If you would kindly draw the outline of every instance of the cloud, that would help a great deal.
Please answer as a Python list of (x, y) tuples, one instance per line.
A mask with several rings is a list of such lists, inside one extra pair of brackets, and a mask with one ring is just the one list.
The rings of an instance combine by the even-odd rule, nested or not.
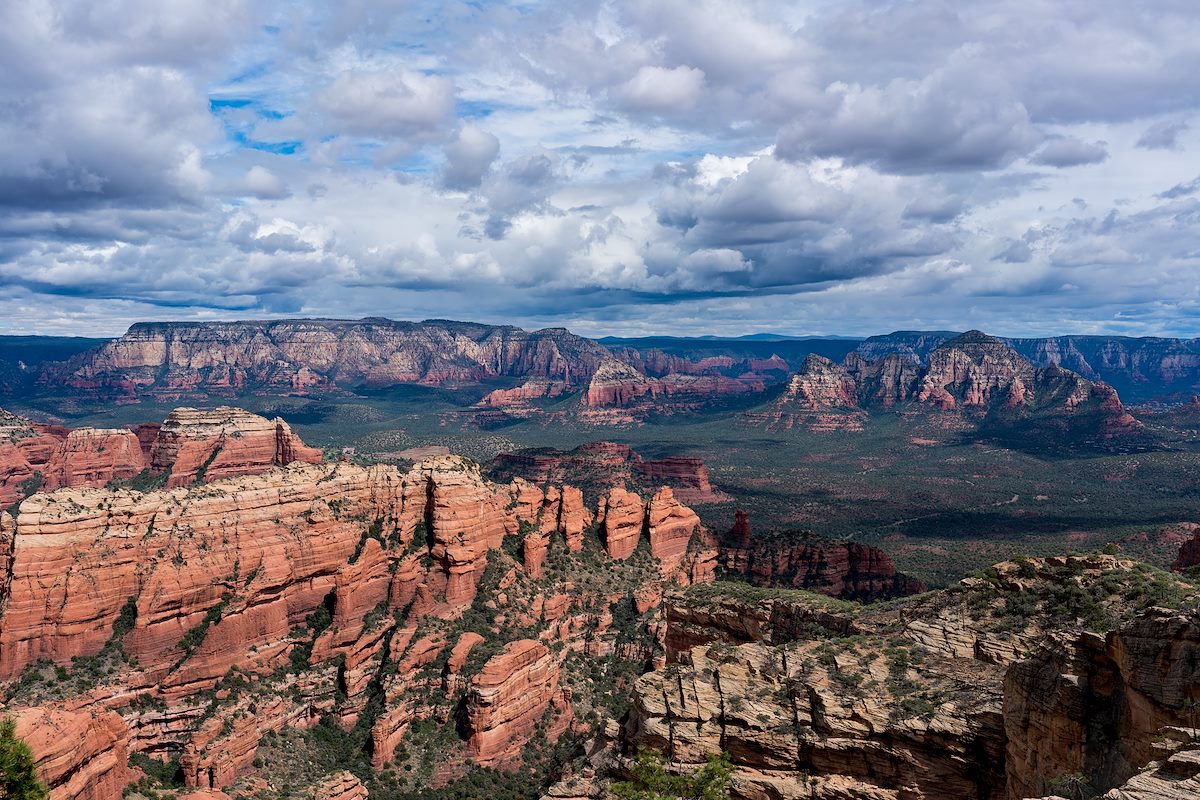
[(1100, 163), (1106, 160), (1109, 154), (1105, 142), (1100, 141), (1088, 143), (1074, 137), (1053, 137), (1035, 153), (1031, 157), (1032, 163), (1060, 168)]
[(1136, 143), (1137, 147), (1150, 150), (1161, 150), (1178, 151), (1181, 147), (1178, 141), (1179, 137), (1188, 131), (1190, 127), (1186, 122), (1179, 120), (1161, 120), (1154, 123), (1141, 134)]
[(454, 84), (444, 76), (428, 75), (402, 69), (381, 71), (354, 71), (341, 74), (318, 97), (318, 105), (332, 117), (332, 131), (361, 136), (420, 140), (447, 123), (453, 109), (454, 99)]
[(458, 190), (470, 189), (479, 186), (484, 176), (498, 155), (500, 146), (498, 138), (472, 123), (467, 123), (461, 126), (455, 139), (444, 147), (446, 162), (442, 176), (443, 184), (448, 188)]
[(696, 105), (705, 87), (705, 74), (701, 69), (681, 65), (670, 69), (657, 66), (642, 66), (633, 77), (613, 90), (611, 95), (624, 107), (639, 111), (658, 113), (688, 110)]
[(287, 197), (289, 193), (285, 184), (280, 177), (261, 165), (254, 165), (246, 172), (237, 188), (240, 193), (262, 199), (279, 199)]
[(777, 139), (777, 154), (790, 160), (838, 156), (854, 163), (871, 164), (887, 172), (906, 174), (951, 171), (995, 170), (1003, 167), (1030, 150), (1040, 139), (1023, 104), (998, 82), (961, 64), (938, 70), (924, 79), (895, 79), (881, 86), (838, 83), (830, 84), (819, 107), (802, 112), (799, 117), (782, 128)]
[(1200, 291), (1178, 280), (1200, 266), (1200, 156), (1186, 146), (1200, 102), (1200, 17), (1192, 1), (1045, 3), (1040, 0), (787, 4), (758, 0), (635, 0), (413, 5), (393, 0), (277, 6), (252, 0), (185, 0), (167, 6), (147, 0), (33, 0), (0, 8), (0, 328), (111, 333), (137, 317), (216, 317), (291, 314), (477, 317), (531, 324), (567, 324), (585, 331), (736, 332), (785, 325), (851, 334), (900, 327), (985, 327), (1022, 334), (1045, 329), (1200, 333)]

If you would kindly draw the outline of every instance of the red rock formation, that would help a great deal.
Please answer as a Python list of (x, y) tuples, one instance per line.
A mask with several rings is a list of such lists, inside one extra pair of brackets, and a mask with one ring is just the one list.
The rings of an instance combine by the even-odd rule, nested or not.
[(302, 393), (322, 389), (418, 383), (429, 385), (471, 382), (500, 377), (558, 380), (571, 385), (584, 385), (601, 361), (610, 357), (601, 345), (560, 328), (529, 332), (515, 328), (443, 321), (413, 323), (371, 318), (359, 321), (313, 320), (201, 323), (138, 323), (123, 336), (43, 373), (39, 381), (101, 396), (151, 396), (175, 398), (196, 393), (229, 396), (252, 390), (282, 393)]
[(847, 372), (855, 381), (860, 402), (867, 405), (877, 405), (888, 409), (908, 402), (916, 396), (922, 370), (916, 359), (894, 354), (889, 355), (877, 361), (869, 362), (857, 353), (850, 353), (842, 363)]
[[(506, 486), (491, 484), (467, 460), (446, 456), (427, 460), (405, 473), (384, 465), (365, 469), (345, 463), (302, 465), (163, 491), (68, 489), (27, 499), (16, 518), (0, 514), (0, 598), (0, 678), (11, 679), (42, 658), (64, 666), (77, 656), (109, 655), (116, 644), (133, 660), (104, 671), (91, 702), (120, 710), (136, 733), (129, 749), (178, 752), (187, 785), (217, 789), (252, 771), (256, 748), (265, 732), (309, 727), (325, 716), (347, 729), (362, 722), (374, 686), (381, 686), (385, 705), (370, 721), (373, 765), (385, 765), (415, 718), (451, 719), (454, 696), (468, 690), (470, 731), (480, 763), (510, 764), (548, 709), (553, 711), (546, 733), (553, 737), (570, 723), (568, 695), (557, 687), (560, 652), (610, 653), (615, 639), (609, 607), (634, 591), (639, 609), (648, 614), (662, 600), (661, 578), (606, 598), (568, 583), (552, 594), (514, 565), (487, 600), (498, 626), (534, 626), (545, 643), (529, 641), (502, 654), (476, 679), (462, 673), (480, 634), (449, 638), (443, 625), (422, 622), (429, 615), (453, 620), (472, 601), (490, 551), (524, 530), (526, 546), (561, 534), (577, 549), (590, 519), (578, 489), (546, 490), (518, 481)], [(611, 543), (635, 547), (649, 514), (651, 547), (678, 581), (710, 579), (716, 551), (687, 549), (696, 517), (665, 490), (647, 505), (634, 493), (615, 490), (608, 520), (614, 527)], [(269, 694), (238, 687), (241, 682), (271, 684)], [(445, 670), (426, 668), (444, 658)]]
[(520, 409), (529, 406), (531, 401), (556, 398), (562, 396), (568, 389), (568, 385), (564, 381), (558, 380), (532, 379), (519, 386), (508, 389), (500, 389), (494, 390), (484, 397), (477, 405), (487, 408)]
[(668, 574), (672, 572), (682, 563), (692, 537), (700, 532), (700, 519), (694, 512), (676, 500), (670, 487), (663, 487), (650, 501), (647, 513), (647, 530), (651, 554), (662, 562), (662, 571)]
[(545, 734), (551, 742), (568, 726), (570, 708), (558, 687), (559, 666), (552, 652), (542, 643), (530, 640), (519, 640), (510, 644), (486, 663), (481, 671), (473, 680), (467, 698), (466, 723), (468, 749), (477, 764), (504, 767), (518, 757), (523, 746), (532, 737), (535, 726), (554, 705), (556, 713)]
[(238, 475), (259, 473), (273, 466), (283, 466), (295, 460), (318, 464), (322, 458), (320, 450), (306, 447), (281, 419), (269, 420), (234, 407), (220, 407), (213, 409), (178, 408), (174, 410), (163, 424), (153, 450), (151, 466), (155, 472), (169, 472), (168, 488), (187, 485), (199, 479), (207, 481)]
[(701, 458), (674, 456), (656, 460), (643, 460), (634, 468), (644, 487), (667, 485), (671, 487), (680, 501), (692, 505), (724, 501), (728, 499), (728, 495), (718, 491), (712, 486), (708, 470)]
[(327, 776), (314, 786), (311, 792), (312, 800), (368, 800), (368, 792), (359, 779), (348, 771), (344, 770)]
[(773, 587), (801, 588), (845, 599), (872, 600), (918, 593), (927, 590), (921, 582), (897, 571), (891, 558), (882, 550), (854, 542), (839, 542), (821, 539), (806, 540), (802, 533), (793, 537), (783, 534), (761, 539), (751, 538), (748, 519), (742, 511), (736, 515), (730, 543), (720, 549), (720, 562), (727, 572), (741, 575), (752, 584)]
[(969, 331), (937, 347), (929, 356), (929, 363), (918, 389), (917, 400), (945, 410), (957, 408), (972, 409), (985, 409), (998, 401), (1013, 407), (1023, 405), (1030, 400), (1029, 388), (1034, 382), (1034, 368), (1003, 341), (976, 331)]
[(489, 470), (494, 479), (504, 480), (519, 477), (539, 485), (571, 483), (598, 493), (614, 483), (624, 481), (649, 494), (664, 484), (670, 486), (681, 501), (692, 505), (727, 501), (729, 497), (712, 486), (708, 470), (702, 460), (692, 457), (676, 456), (655, 460), (644, 459), (628, 445), (605, 441), (587, 442), (570, 451), (539, 448), (499, 454), (494, 458)]
[(632, 555), (637, 546), (646, 518), (645, 507), (640, 496), (619, 487), (614, 487), (606, 498), (602, 498), (597, 513), (597, 518), (602, 519), (606, 552), (612, 558), (625, 559)]
[(50, 491), (64, 487), (102, 487), (114, 479), (128, 479), (140, 473), (146, 466), (139, 440), (133, 432), (127, 429), (105, 429), (83, 428), (72, 431), (56, 448), (43, 468), (43, 490)]
[(505, 511), (510, 497), (483, 479), (477, 466), (465, 459), (453, 455), (425, 460), (418, 465), (419, 471), (439, 478), (431, 482), (428, 515), (433, 544), (431, 555), (439, 563), (446, 578), (445, 584), (430, 584), (435, 593), (444, 592), (445, 602), (454, 605), (469, 604), (475, 594), (476, 586), (486, 564), (487, 549), (500, 546), (511, 524)]
[(856, 382), (847, 371), (830, 360), (811, 353), (805, 360), (800, 370), (792, 376), (784, 393), (764, 410), (748, 413), (743, 417), (753, 424), (765, 424), (768, 428), (788, 430), (799, 427), (814, 431), (861, 431), (866, 414), (858, 406)]
[[(734, 396), (765, 391), (765, 383), (758, 376), (749, 376), (745, 380), (729, 378), (718, 374), (690, 375), (671, 373), (659, 378), (649, 377), (630, 365), (613, 359), (602, 363), (595, 372), (581, 401), (584, 411), (578, 416), (582, 421), (603, 422), (608, 420), (623, 421), (641, 418), (651, 413), (679, 413), (694, 410), (723, 397)], [(628, 413), (612, 416), (605, 416), (603, 409), (621, 409)]]
[(50, 800), (112, 800), (119, 797), (132, 777), (127, 765), (128, 757), (129, 729), (117, 714), (102, 710), (69, 710), (61, 705), (15, 710), (16, 734), (28, 744), (35, 758), (38, 775), (50, 790)]
[(561, 493), (561, 509), (558, 524), (558, 529), (565, 537), (568, 549), (572, 552), (577, 552), (583, 548), (583, 531), (591, 525), (593, 520), (591, 512), (586, 508), (581, 490), (571, 486), (563, 486)]
[(751, 529), (748, 514), (745, 510), (739, 508), (735, 510), (735, 522), (733, 527), (730, 532), (730, 536), (735, 546), (741, 548), (746, 548), (750, 545), (751, 535)]
[(1200, 565), (1200, 526), (1193, 528), (1191, 539), (1182, 543), (1176, 558), (1171, 566), (1172, 571), (1181, 572), (1195, 566)]

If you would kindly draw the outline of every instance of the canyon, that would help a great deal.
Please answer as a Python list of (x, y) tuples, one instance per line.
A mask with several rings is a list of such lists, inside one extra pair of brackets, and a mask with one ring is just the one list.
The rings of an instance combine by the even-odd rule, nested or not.
[[(1079, 774), (1099, 789), (1160, 785), (1185, 768), (1199, 677), (1200, 631), (1193, 609), (1200, 593), (1189, 580), (1113, 555), (1017, 559), (935, 592), (898, 570), (887, 554), (866, 544), (771, 532), (757, 534), (742, 510), (726, 532), (708, 531), (683, 494), (715, 495), (702, 463), (644, 460), (628, 446), (607, 443), (504, 455), (487, 470), (457, 455), (433, 455), (408, 467), (323, 460), (283, 422), (224, 407), (175, 409), (162, 424), (68, 431), (5, 414), (0, 429), (10, 446), (60, 484), (21, 498), (0, 520), (0, 678), (5, 684), (4, 708), (30, 746), (53, 800), (106, 800), (128, 791), (151, 798), (177, 782), (200, 797), (282, 797), (298, 788), (314, 798), (406, 797), (420, 785), (450, 789), (491, 776), (545, 775), (551, 798), (590, 797), (624, 774), (639, 747), (663, 752), (674, 769), (689, 770), (722, 751), (733, 760), (733, 798), (835, 798), (1040, 797)], [(964, 406), (1008, 401), (1012, 384), (970, 379), (939, 384)], [(837, 403), (853, 388), (839, 376), (797, 386), (797, 403)], [(975, 365), (948, 353), (942, 362), (969, 375)], [(1179, 568), (1193, 557), (1186, 541)]]
[[(6, 711), (16, 718), (55, 799), (115, 797), (139, 775), (130, 757), (172, 758), (186, 786), (221, 790), (256, 772), (251, 762), (265, 737), (326, 724), (358, 732), (376, 769), (390, 763), (412, 724), (463, 715), (458, 765), (514, 767), (531, 737), (563, 735), (597, 699), (561, 686), (566, 658), (654, 661), (664, 588), (712, 580), (717, 553), (695, 514), (664, 488), (648, 499), (615, 487), (589, 512), (578, 489), (564, 484), (545, 490), (518, 478), (505, 485), (488, 482), (474, 463), (454, 456), (434, 456), (401, 473), (396, 467), (307, 462), (317, 455), (279, 424), (233, 410), (177, 409), (157, 431), (149, 461), (175, 484), (153, 491), (85, 485), (34, 494), (0, 517), (4, 575), (0, 597), (0, 678), (8, 682)], [(60, 729), (85, 745), (64, 750)]]

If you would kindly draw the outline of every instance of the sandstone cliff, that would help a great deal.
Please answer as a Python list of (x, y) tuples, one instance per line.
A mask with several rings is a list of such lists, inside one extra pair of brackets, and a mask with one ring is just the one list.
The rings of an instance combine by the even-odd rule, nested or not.
[(282, 419), (269, 420), (236, 408), (222, 407), (204, 410), (181, 408), (172, 412), (163, 424), (145, 424), (126, 429), (67, 428), (49, 425), (39, 425), (5, 413), (0, 423), (0, 507), (7, 507), (38, 489), (50, 490), (72, 487), (101, 488), (115, 481), (129, 481), (143, 473), (165, 476), (168, 488), (242, 474), (255, 474), (296, 461), (318, 463), (323, 456), (318, 449), (307, 447)]
[[(175, 754), (186, 785), (214, 790), (252, 782), (267, 739), (320, 726), (337, 726), (358, 743), (363, 763), (383, 771), (401, 753), (413, 726), (429, 721), (453, 727), (458, 708), (465, 709), (455, 757), (429, 780), (452, 780), (472, 762), (506, 767), (524, 764), (529, 740), (570, 730), (577, 710), (619, 701), (626, 677), (572, 690), (563, 685), (564, 660), (571, 656), (642, 664), (661, 658), (659, 603), (665, 587), (711, 579), (716, 551), (704, 548), (698, 518), (665, 489), (649, 500), (615, 491), (603, 522), (624, 531), (630, 550), (609, 557), (576, 488), (491, 483), (466, 459), (442, 455), (401, 472), (393, 467), (302, 463), (149, 493), (125, 489), (74, 488), (33, 495), (14, 515), (0, 514), (4, 577), (0, 590), (0, 676), (8, 682), (9, 708), (31, 721), (61, 715), (63, 727), (78, 727), (89, 748), (60, 749), (30, 734), (43, 777), (56, 787), (55, 800), (116, 798), (128, 780), (126, 753)], [(178, 463), (188, 443), (186, 410), (163, 426), (165, 445), (154, 452)], [(252, 429), (236, 437), (224, 422), (208, 420), (234, 446), (257, 452)], [(353, 785), (341, 780), (329, 790), (359, 797)], [(274, 450), (279, 428), (266, 427)]]

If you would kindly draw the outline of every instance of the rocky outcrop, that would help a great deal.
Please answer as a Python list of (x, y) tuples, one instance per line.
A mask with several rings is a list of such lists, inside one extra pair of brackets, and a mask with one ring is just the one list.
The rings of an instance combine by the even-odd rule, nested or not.
[(561, 491), (560, 500), (560, 511), (558, 523), (558, 531), (564, 535), (569, 552), (576, 552), (582, 549), (583, 543), (583, 531), (592, 525), (593, 517), (585, 505), (582, 491), (578, 488), (564, 485)]
[(637, 546), (646, 523), (646, 509), (640, 495), (615, 486), (604, 499), (602, 497), (595, 517), (602, 522), (605, 548), (608, 555), (616, 559), (626, 559), (632, 555)]
[(917, 401), (945, 410), (956, 409), (986, 409), (999, 404), (1012, 409), (1029, 403), (1030, 387), (1034, 380), (1034, 368), (1003, 341), (977, 331), (969, 331), (945, 342), (930, 353), (928, 363), (918, 387)]
[(84, 428), (71, 431), (59, 444), (41, 469), (43, 476), (42, 488), (48, 491), (64, 487), (102, 487), (115, 479), (129, 479), (141, 472), (146, 466), (140, 442), (135, 434), (127, 429), (107, 429)]
[(327, 776), (317, 783), (312, 789), (310, 793), (312, 800), (368, 800), (368, 792), (359, 779), (348, 771), (343, 770)]
[(50, 790), (50, 800), (112, 800), (120, 795), (133, 776), (127, 765), (130, 732), (121, 717), (110, 711), (99, 709), (69, 709), (65, 704), (18, 710), (15, 714), (17, 736), (28, 744), (35, 757), (38, 776)]
[(50, 490), (74, 487), (102, 488), (115, 480), (128, 481), (146, 470), (156, 474), (168, 473), (167, 488), (186, 485), (198, 479), (210, 481), (235, 475), (255, 474), (296, 461), (319, 463), (322, 457), (319, 449), (307, 447), (282, 419), (269, 420), (236, 408), (221, 407), (212, 409), (177, 408), (163, 424), (146, 424), (127, 429), (65, 428), (28, 422), (0, 426), (0, 507), (11, 505), (36, 489)]
[[(1199, 684), (1197, 612), (1144, 607), (1149, 585), (1176, 604), (1192, 609), (1197, 588), (1111, 555), (1006, 562), (949, 590), (881, 606), (856, 607), (798, 593), (753, 593), (733, 585), (698, 586), (666, 599), (669, 668), (647, 674), (636, 683), (633, 712), (609, 756), (646, 746), (660, 751), (679, 769), (689, 769), (719, 751), (729, 752), (735, 768), (731, 789), (734, 798), (940, 798), (955, 796), (1008, 800), (1042, 796), (1074, 775), (1084, 785), (1116, 800), (1176, 786), (1197, 774), (1187, 753), (1194, 748), (1187, 716)], [(1092, 597), (1091, 615), (1117, 624), (1105, 635), (1087, 632), (1063, 605), (1067, 597)]]
[(651, 414), (674, 414), (692, 412), (722, 399), (765, 391), (766, 383), (757, 374), (735, 379), (718, 374), (697, 375), (672, 373), (659, 377), (649, 377), (625, 362), (610, 359), (600, 364), (581, 399), (582, 410), (577, 416), (583, 422), (629, 422), (644, 419)]
[(552, 652), (541, 642), (518, 639), (488, 661), (472, 682), (467, 695), (465, 718), (468, 750), (477, 763), (486, 766), (505, 766), (513, 761), (533, 734), (535, 726), (554, 705), (552, 720), (545, 733), (551, 742), (569, 725), (568, 707), (559, 688), (559, 666)]
[[(974, 330), (939, 342), (928, 353), (925, 367), (905, 347), (894, 351), (869, 346), (847, 356), (842, 366), (811, 355), (780, 398), (768, 406), (741, 415), (744, 422), (779, 430), (800, 426), (816, 431), (861, 430), (867, 412), (938, 413), (954, 416), (957, 423), (975, 426), (981, 438), (1001, 440), (1029, 448), (1068, 448), (1081, 445), (1107, 447), (1112, 443), (1129, 443), (1143, 436), (1143, 426), (1124, 409), (1114, 389), (1053, 365), (1037, 369), (1005, 342)], [(868, 361), (861, 353), (889, 353), (876, 361)]]
[(294, 461), (319, 463), (323, 455), (318, 449), (306, 447), (282, 419), (269, 420), (234, 407), (219, 407), (212, 409), (178, 408), (170, 414), (159, 430), (152, 452), (150, 466), (156, 472), (169, 472), (168, 489), (186, 485), (196, 481), (210, 481), (238, 475), (259, 473), (274, 466), (285, 466)]
[(650, 501), (646, 514), (647, 533), (651, 554), (661, 562), (663, 571), (667, 573), (673, 572), (682, 562), (692, 540), (702, 532), (699, 516), (678, 501), (669, 487), (663, 487)]
[(706, 465), (699, 458), (676, 456), (659, 459), (645, 459), (627, 445), (605, 441), (587, 442), (570, 451), (547, 448), (536, 448), (497, 454), (488, 470), (493, 479), (504, 481), (519, 477), (539, 485), (568, 483), (583, 488), (594, 496), (616, 483), (623, 482), (649, 494), (662, 485), (670, 486), (681, 501), (691, 505), (725, 501), (729, 497), (713, 487)]
[(720, 564), (726, 573), (739, 576), (758, 586), (805, 589), (834, 597), (867, 601), (908, 595), (926, 591), (926, 587), (918, 580), (897, 571), (891, 558), (882, 550), (856, 542), (840, 542), (811, 538), (801, 534), (778, 534), (768, 537), (755, 539), (748, 536), (745, 545), (736, 539), (720, 549)]
[[(33, 495), (13, 514), (0, 514), (0, 671), (19, 714), (38, 714), (65, 690), (73, 703), (60, 711), (107, 708), (122, 725), (121, 747), (159, 757), (175, 754), (186, 785), (209, 791), (229, 787), (254, 770), (265, 745), (287, 730), (333, 724), (369, 736), (371, 764), (383, 770), (416, 722), (463, 723), (460, 756), (445, 763), (447, 775), (462, 771), (467, 757), (480, 764), (512, 765), (537, 731), (555, 738), (572, 724), (571, 696), (559, 677), (566, 657), (661, 661), (659, 607), (666, 584), (711, 580), (716, 551), (686, 546), (701, 532), (696, 516), (665, 490), (648, 503), (632, 492), (615, 491), (609, 520), (634, 548), (645, 532), (649, 554), (630, 568), (593, 549), (583, 556), (585, 529), (592, 525), (579, 488), (489, 483), (471, 461), (439, 455), (408, 469), (297, 462), (256, 475), (241, 475), (159, 491), (77, 488)], [(55, 758), (53, 746), (38, 742), (36, 754)], [(85, 775), (90, 767), (75, 762), (65, 768)], [(626, 532), (623, 514), (637, 522)]]
[[(1186, 400), (1200, 383), (1200, 340), (1176, 339), (1161, 337), (1083, 336), (1018, 338), (1002, 340), (1036, 368), (1054, 366), (1063, 367), (1093, 382), (1102, 382), (1114, 387), (1127, 401), (1142, 402), (1153, 400)], [(918, 363), (926, 362), (932, 351), (957, 335), (951, 332), (902, 332), (870, 337), (857, 346), (856, 354), (872, 362), (893, 355)]]
[(296, 320), (203, 323), (138, 323), (123, 336), (43, 373), (44, 385), (56, 381), (76, 391), (103, 396), (149, 396), (173, 398), (199, 394), (233, 397), (245, 392), (300, 393), (364, 386), (376, 387), (408, 383), (435, 385), (478, 382), (493, 377), (536, 378), (583, 386), (608, 353), (601, 345), (558, 328), (529, 332), (516, 328), (436, 320), (416, 323), (373, 318), (358, 321)]
[[(1119, 787), (1111, 790), (1103, 795), (1103, 800), (1190, 800), (1200, 795), (1200, 747), (1196, 746), (1194, 730), (1190, 729), (1166, 728), (1155, 737), (1154, 746), (1157, 758)], [(1063, 787), (1069, 792), (1072, 787)]]
[(1155, 757), (1154, 740), (1165, 728), (1194, 728), (1197, 721), (1193, 708), (1200, 699), (1200, 621), (1195, 616), (1152, 610), (1122, 629), (1104, 635), (1082, 634), (1013, 666), (1005, 680), (1005, 721), (1008, 737), (1007, 756), (1008, 798), (1039, 796), (1048, 792), (1055, 777), (1070, 774), (1086, 775), (1095, 788), (1116, 787), (1132, 777)]
[(1171, 567), (1172, 571), (1181, 572), (1200, 564), (1200, 525), (1192, 529), (1191, 538), (1182, 542), (1179, 552)]
[(766, 424), (769, 428), (786, 430), (799, 427), (815, 431), (862, 431), (865, 412), (860, 408), (855, 380), (844, 368), (825, 358), (814, 354), (807, 357), (799, 371), (791, 377), (784, 393), (765, 410), (746, 415), (755, 424)]

